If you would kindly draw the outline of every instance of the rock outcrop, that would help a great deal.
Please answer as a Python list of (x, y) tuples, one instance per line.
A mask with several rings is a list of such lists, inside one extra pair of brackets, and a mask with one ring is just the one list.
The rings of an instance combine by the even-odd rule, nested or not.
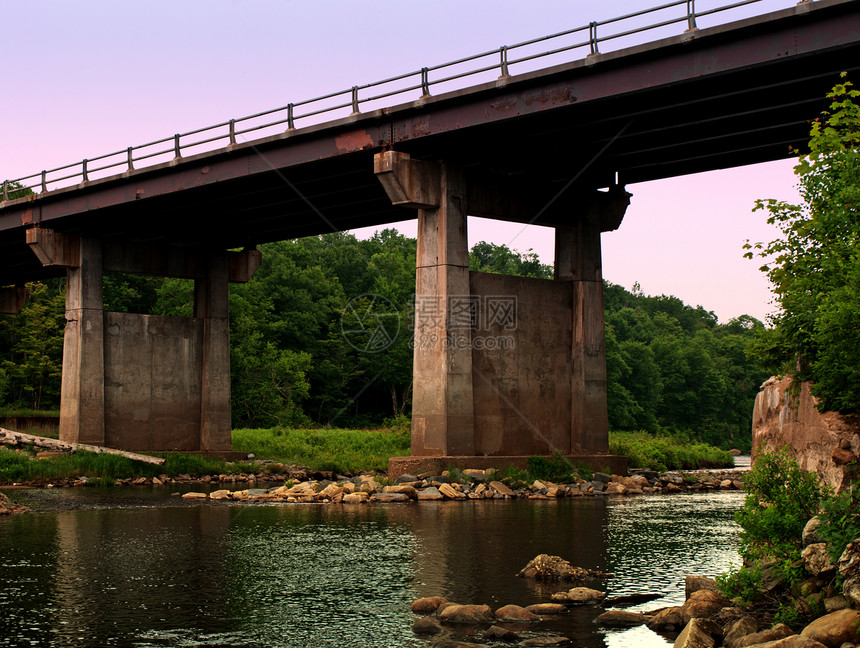
[(790, 377), (779, 379), (772, 377), (763, 384), (755, 402), (753, 414), (753, 462), (762, 449), (776, 450), (785, 446), (790, 448), (799, 466), (805, 470), (818, 473), (822, 481), (839, 491), (849, 486), (854, 468), (852, 464), (860, 454), (860, 417), (843, 415), (833, 412), (820, 412), (817, 408), (817, 399), (811, 394), (809, 382), (803, 382), (795, 395)]

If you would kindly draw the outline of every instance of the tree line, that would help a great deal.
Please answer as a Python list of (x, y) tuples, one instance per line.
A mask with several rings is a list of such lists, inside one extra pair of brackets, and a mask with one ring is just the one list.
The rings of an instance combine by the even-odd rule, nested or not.
[[(412, 382), (411, 307), (414, 294), (416, 241), (388, 228), (363, 241), (345, 232), (262, 245), (263, 264), (248, 283), (230, 285), (231, 375), (234, 427), (268, 427), (276, 425), (370, 426), (409, 412)], [(763, 324), (747, 315), (721, 325), (712, 312), (688, 306), (675, 297), (651, 297), (606, 283), (605, 304), (609, 413), (611, 429), (682, 432), (720, 446), (748, 447), (753, 399), (766, 375), (756, 367), (746, 349)], [(57, 407), (59, 399), (64, 311), (64, 280), (30, 284), (31, 297), (18, 315), (0, 317), (0, 405), (39, 409)], [(104, 276), (105, 310), (190, 317), (193, 306), (193, 281), (112, 274)], [(502, 245), (480, 242), (470, 250), (470, 267), (475, 270), (549, 279), (553, 268), (541, 263), (534, 253), (521, 254)]]

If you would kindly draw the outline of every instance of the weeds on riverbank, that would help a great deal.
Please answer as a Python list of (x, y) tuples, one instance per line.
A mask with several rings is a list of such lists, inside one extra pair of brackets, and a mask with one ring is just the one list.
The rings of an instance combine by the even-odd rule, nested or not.
[[(282, 428), (233, 430), (233, 450), (254, 454), (256, 458), (286, 464), (299, 464), (311, 469), (347, 473), (366, 471), (386, 471), (389, 457), (409, 455), (410, 449), (410, 433), (408, 425), (396, 424), (391, 427), (371, 430), (341, 429), (296, 429)], [(40, 482), (85, 476), (110, 480), (166, 475), (173, 478), (181, 475), (232, 474), (249, 471), (248, 464), (232, 463), (197, 455), (174, 453), (166, 454), (166, 464), (161, 466), (139, 463), (120, 456), (82, 452), (33, 460), (35, 449), (23, 453), (0, 448), (0, 483)], [(613, 433), (609, 437), (611, 453), (627, 456), (630, 467), (645, 467), (658, 470), (732, 466), (731, 454), (707, 445), (673, 437), (655, 437), (645, 433)], [(550, 458), (532, 457), (527, 471), (518, 471), (517, 479), (539, 479), (560, 482), (569, 481), (573, 473), (589, 479), (592, 471), (585, 465), (573, 465), (559, 453)], [(258, 465), (251, 469), (256, 472), (267, 470)]]
[(706, 444), (692, 441), (684, 437), (664, 436), (655, 436), (645, 432), (609, 432), (609, 449), (611, 454), (627, 456), (630, 468), (649, 468), (657, 471), (729, 467), (733, 466), (733, 456), (728, 452)]
[(242, 429), (233, 431), (233, 448), (238, 451), (252, 453), (258, 458), (264, 458), (288, 464), (302, 464), (314, 470), (327, 470), (343, 473), (352, 473), (368, 470), (386, 471), (389, 457), (410, 455), (410, 432), (400, 426), (392, 429), (360, 430), (344, 429), (312, 430), (277, 428), (263, 430)]
[(218, 459), (178, 453), (165, 454), (165, 464), (160, 466), (138, 462), (118, 455), (78, 451), (73, 453), (57, 455), (34, 460), (34, 451), (15, 451), (0, 447), (0, 483), (33, 482), (47, 482), (80, 477), (99, 478), (94, 484), (125, 478), (152, 477), (163, 475), (174, 477), (181, 475), (227, 474), (241, 472), (245, 468), (240, 464), (230, 464)]

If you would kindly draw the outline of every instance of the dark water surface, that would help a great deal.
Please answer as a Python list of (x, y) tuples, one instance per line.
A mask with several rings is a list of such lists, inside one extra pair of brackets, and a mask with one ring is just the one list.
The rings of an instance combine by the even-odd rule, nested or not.
[[(494, 608), (511, 603), (522, 605), (545, 601), (563, 586), (538, 586), (514, 576), (536, 553), (558, 554), (577, 565), (612, 572), (614, 576), (592, 585), (616, 595), (650, 591), (664, 595), (660, 600), (630, 609), (651, 609), (684, 602), (683, 579), (687, 573), (714, 575), (737, 565), (737, 528), (731, 516), (742, 504), (742, 493), (731, 492), (539, 501), (483, 501), (371, 505), (194, 505), (156, 489), (57, 489), (12, 492), (12, 498), (38, 512), (0, 518), (0, 646), (103, 646), (394, 647), (426, 647), (433, 642), (412, 635), (410, 604), (417, 597), (441, 595), (459, 603), (485, 603)], [(578, 647), (667, 646), (672, 642), (644, 628), (625, 631), (598, 630), (591, 622), (600, 609), (582, 608), (528, 630), (523, 635), (564, 634)]]

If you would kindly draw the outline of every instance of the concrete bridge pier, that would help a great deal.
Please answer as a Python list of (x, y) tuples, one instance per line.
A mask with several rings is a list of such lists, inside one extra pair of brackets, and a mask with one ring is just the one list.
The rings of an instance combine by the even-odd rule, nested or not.
[(482, 468), (512, 465), (526, 467), (528, 456), (548, 456), (558, 452), (596, 468), (625, 472), (625, 459), (609, 455), (600, 233), (619, 226), (630, 197), (622, 189), (576, 197), (576, 215), (571, 216), (569, 200), (563, 207), (564, 222), (556, 228), (556, 277), (555, 281), (469, 272), (466, 215), (508, 217), (537, 212), (532, 194), (508, 183), (468, 174), (453, 164), (413, 160), (404, 153), (389, 151), (376, 155), (374, 171), (394, 204), (418, 209), (418, 242), (415, 303), (413, 410), (411, 456), (394, 458), (389, 463), (389, 476), (443, 470), (448, 466)]
[[(91, 236), (59, 233), (37, 226), (27, 231), (27, 243), (45, 266), (66, 267), (67, 280), (60, 418), (60, 440), (129, 450), (150, 451), (230, 452), (231, 442), (228, 287), (230, 281), (247, 281), (260, 264), (260, 253), (255, 250), (236, 252), (205, 248), (158, 247)], [(103, 272), (113, 272), (186, 278), (195, 280), (194, 316), (190, 318), (108, 312), (103, 307)]]

